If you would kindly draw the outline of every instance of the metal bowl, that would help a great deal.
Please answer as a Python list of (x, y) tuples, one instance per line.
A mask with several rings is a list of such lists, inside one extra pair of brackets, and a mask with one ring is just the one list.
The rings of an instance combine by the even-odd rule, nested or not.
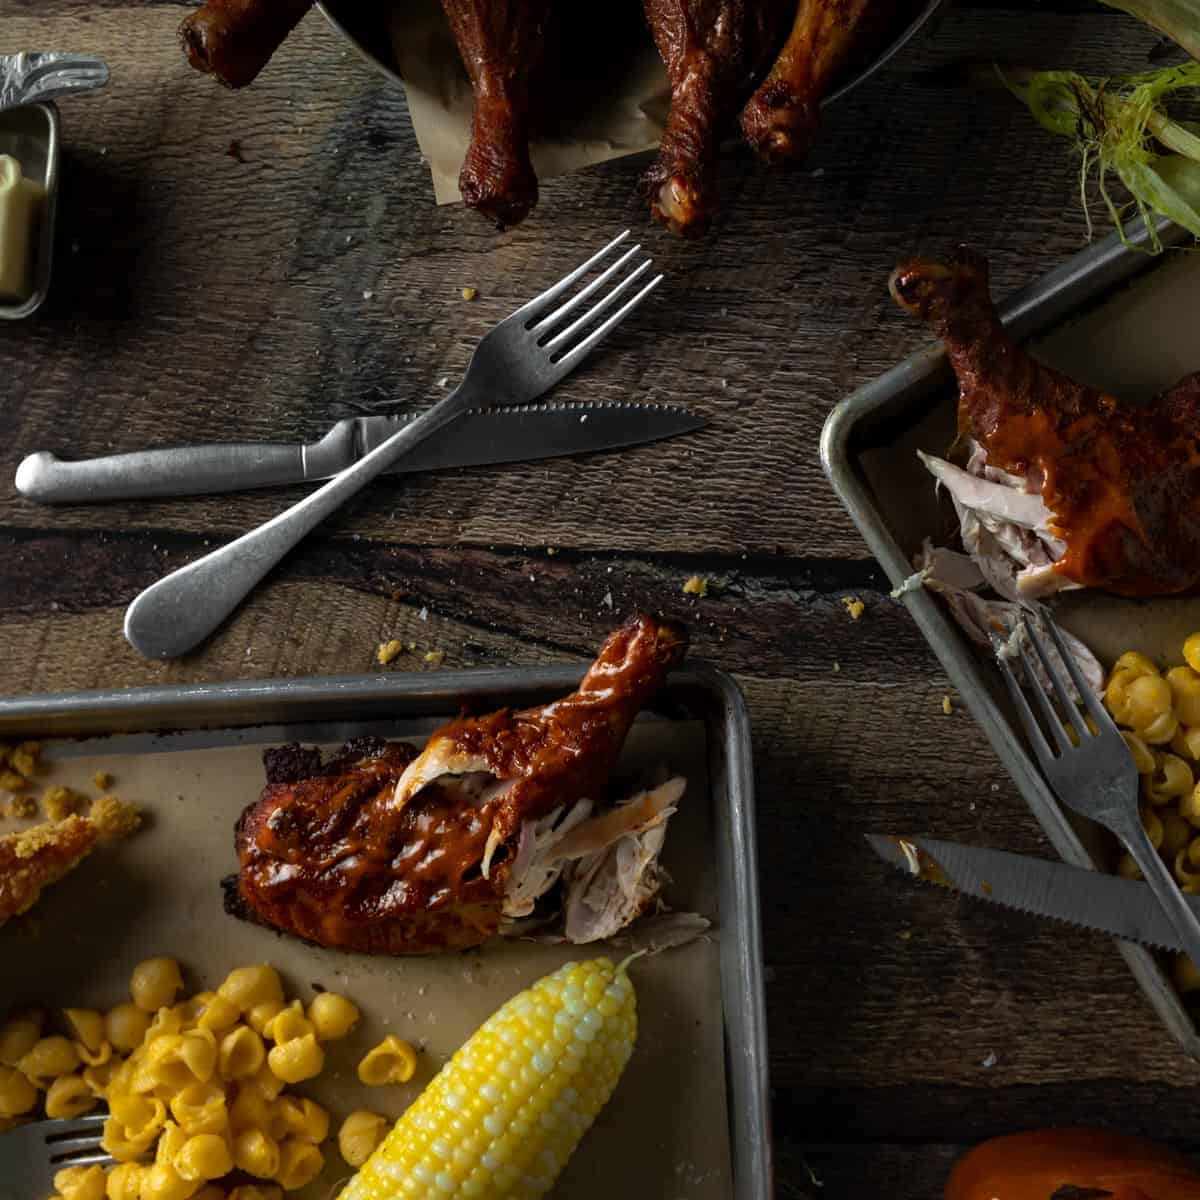
[[(361, 4), (360, 0), (317, 0), (317, 6), (330, 24), (352, 44), (363, 58), (396, 83), (402, 83), (384, 26), (383, 6)], [(846, 77), (822, 102), (822, 107), (835, 102), (872, 77), (896, 55), (929, 22), (944, 0), (924, 0), (915, 15), (902, 17), (883, 40), (882, 48), (867, 61), (856, 64)]]

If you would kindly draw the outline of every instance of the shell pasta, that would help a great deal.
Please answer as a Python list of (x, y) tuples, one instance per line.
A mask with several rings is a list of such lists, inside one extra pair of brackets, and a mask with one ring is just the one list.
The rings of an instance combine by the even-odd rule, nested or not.
[[(215, 990), (185, 995), (183, 973), (174, 958), (158, 957), (137, 964), (130, 977), (129, 998), (106, 1011), (72, 1007), (61, 1011), (61, 1034), (48, 1029), (43, 1014), (30, 1010), (12, 1012), (0, 1025), (0, 1126), (39, 1117), (74, 1118), (107, 1104), (102, 1143), (116, 1165), (63, 1168), (55, 1178), (56, 1200), (278, 1200), (313, 1181), (326, 1166), (322, 1145), (331, 1135), (331, 1115), (315, 1100), (288, 1092), (288, 1085), (317, 1077), (325, 1066), (322, 1043), (345, 1036), (359, 1020), (359, 1011), (347, 998), (321, 991), (307, 1009), (299, 999), (286, 998), (279, 974), (265, 963), (233, 969)], [(343, 1124), (341, 1142), (357, 1160), (387, 1133), (387, 1120), (359, 1113)], [(402, 1076), (411, 1048), (390, 1038), (375, 1054), (381, 1075)]]

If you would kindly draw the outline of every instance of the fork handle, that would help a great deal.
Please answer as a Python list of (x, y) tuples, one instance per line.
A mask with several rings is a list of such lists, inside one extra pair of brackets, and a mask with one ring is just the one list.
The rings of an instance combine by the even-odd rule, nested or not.
[(1140, 821), (1122, 821), (1109, 826), (1132, 856), (1176, 931), (1183, 950), (1195, 964), (1200, 965), (1200, 921), (1143, 828)]
[(139, 594), (127, 609), (124, 626), (126, 640), (145, 657), (170, 658), (187, 653), (217, 629), (270, 570), (313, 529), (404, 454), (456, 418), (469, 403), (461, 386), (449, 397), (399, 430), (332, 480), (274, 518), (215, 551), (175, 571)]

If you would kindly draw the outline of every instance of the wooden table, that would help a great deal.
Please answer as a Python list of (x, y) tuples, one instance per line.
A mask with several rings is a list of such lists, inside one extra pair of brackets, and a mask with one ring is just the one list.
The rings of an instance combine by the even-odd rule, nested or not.
[[(0, 689), (3, 693), (329, 672), (426, 669), (425, 652), (443, 650), (445, 667), (582, 660), (614, 623), (640, 606), (684, 617), (698, 654), (738, 674), (754, 715), (775, 1126), (781, 1196), (933, 1198), (959, 1150), (984, 1136), (1047, 1123), (1100, 1122), (1181, 1142), (1195, 1137), (1196, 1068), (1173, 1047), (1109, 943), (906, 885), (869, 856), (862, 833), (916, 829), (1041, 854), (1048, 847), (969, 716), (942, 712), (948, 683), (823, 480), (816, 453), (820, 426), (835, 401), (924, 342), (925, 332), (891, 307), (883, 281), (897, 257), (967, 241), (990, 252), (1000, 294), (1027, 281), (1082, 244), (1074, 160), (1005, 93), (963, 87), (959, 66), (989, 60), (1112, 70), (1142, 67), (1157, 39), (1115, 13), (1000, 2), (952, 11), (881, 77), (830, 112), (825, 139), (800, 174), (769, 173), (738, 152), (722, 161), (723, 216), (709, 240), (683, 245), (646, 223), (630, 161), (543, 183), (541, 206), (525, 225), (500, 235), (460, 207), (435, 208), (400, 95), (312, 16), (252, 90), (232, 96), (182, 65), (173, 34), (186, 6), (167, 0), (0, 0), (4, 50), (61, 47), (102, 53), (114, 68), (108, 92), (63, 106), (65, 157), (57, 280), (42, 317), (1, 331), (0, 476), (37, 447), (81, 455), (198, 440), (309, 438), (340, 416), (429, 402), (490, 324), (616, 229), (633, 225), (669, 275), (656, 301), (564, 395), (686, 402), (713, 422), (702, 435), (615, 456), (381, 482), (304, 545), (201, 654), (168, 664), (143, 661), (121, 638), (122, 607), (160, 574), (273, 514), (301, 492), (47, 510), (5, 493), (0, 503)], [(380, 669), (375, 647), (394, 636), (418, 648)], [(681, 584), (696, 573), (713, 581), (706, 598), (685, 597)], [(841, 604), (850, 594), (867, 603), (857, 622)]]

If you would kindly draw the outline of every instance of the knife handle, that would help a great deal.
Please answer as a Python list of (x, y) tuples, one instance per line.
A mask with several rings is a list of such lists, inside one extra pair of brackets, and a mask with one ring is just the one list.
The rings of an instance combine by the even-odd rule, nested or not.
[(143, 451), (67, 462), (46, 451), (31, 454), (20, 463), (14, 484), (21, 495), (41, 503), (82, 503), (109, 500), (190, 495), (225, 492), (299, 482), (305, 479), (303, 448), (297, 445), (262, 443), (233, 443)]

